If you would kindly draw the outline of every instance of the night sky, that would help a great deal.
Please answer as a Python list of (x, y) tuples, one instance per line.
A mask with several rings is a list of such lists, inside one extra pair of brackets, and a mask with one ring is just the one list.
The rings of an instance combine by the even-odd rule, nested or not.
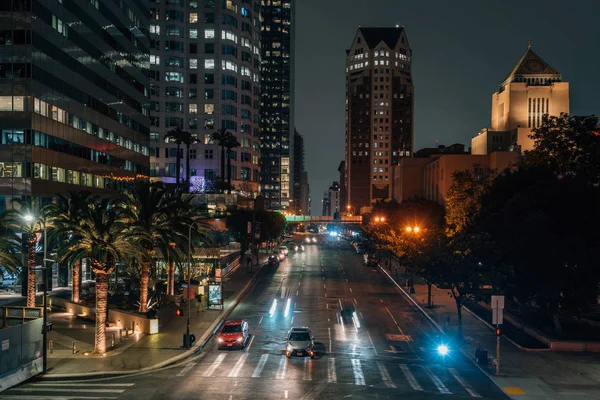
[(443, 0), (296, 0), (296, 128), (305, 138), (306, 168), (308, 172), (313, 215), (320, 215), (323, 192), (339, 177), (337, 167), (344, 157), (345, 52), (351, 45), (358, 26), (370, 27), (404, 25), (413, 53), (413, 78), (415, 86), (415, 150), (435, 146), (435, 141), (447, 145), (458, 142), (470, 146), (470, 138), (490, 124), (491, 96), (527, 50), (527, 41), (531, 40), (533, 50), (562, 74), (563, 80), (570, 83), (570, 108), (573, 115), (600, 114), (600, 31), (597, 26), (600, 13), (600, 1), (574, 0), (519, 1)]

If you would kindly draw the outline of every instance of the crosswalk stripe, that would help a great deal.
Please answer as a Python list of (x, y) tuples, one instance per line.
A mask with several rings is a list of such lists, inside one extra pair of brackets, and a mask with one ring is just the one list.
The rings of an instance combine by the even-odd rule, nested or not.
[(352, 359), (353, 374), (354, 374), (355, 381), (355, 385), (366, 385), (366, 384), (360, 361), (359, 359)]
[(333, 357), (328, 359), (328, 381), (329, 383), (333, 383), (337, 382), (337, 376), (335, 366), (335, 357), (334, 359)]
[(423, 389), (418, 382), (410, 370), (408, 366), (404, 364), (400, 364), (400, 367), (402, 371), (413, 390), (416, 390), (423, 391)]
[(260, 359), (258, 365), (256, 366), (252, 375), (253, 378), (257, 378), (261, 377), (261, 374), (268, 359), (269, 355), (267, 354), (263, 354)]
[(277, 379), (285, 379), (286, 372), (287, 366), (287, 357), (284, 355), (282, 355), (281, 358), (278, 371), (276, 378)]
[(198, 362), (193, 362), (191, 363), (190, 363), (180, 371), (177, 375), (177, 376), (181, 377), (186, 375), (197, 363)]
[(304, 375), (303, 380), (308, 381), (312, 381), (312, 371), (313, 367), (312, 362), (313, 361), (308, 358), (305, 358), (304, 361)]
[(422, 366), (428, 376), (433, 382), (440, 393), (445, 394), (452, 394), (448, 389), (436, 375), (426, 366)]
[(396, 386), (393, 382), (391, 377), (385, 366), (381, 361), (377, 361), (377, 365), (381, 374), (382, 378), (383, 381), (388, 388), (396, 388)]
[[(62, 383), (52, 382), (34, 382), (29, 384), (29, 386), (46, 386), (50, 387), (54, 386), (65, 387), (81, 387), (81, 383), (66, 383), (60, 382)], [(92, 383), (86, 383), (86, 386), (96, 386), (94, 385), (105, 387), (131, 387), (135, 386), (135, 383), (100, 383), (96, 384)]]
[(248, 353), (244, 353), (236, 363), (233, 368), (228, 375), (228, 377), (238, 377), (242, 368), (243, 368), (245, 362), (247, 357), (248, 357)]
[[(15, 391), (26, 392), (63, 392), (68, 391), (71, 389), (40, 387), (31, 388), (27, 387), (22, 388), (14, 388), (10, 389), (11, 392)], [(121, 393), (125, 392), (125, 389), (100, 389), (86, 388), (85, 386), (81, 386), (77, 391), (88, 393)]]
[(214, 372), (220, 365), (222, 363), (226, 356), (226, 354), (220, 354), (215, 360), (211, 366), (203, 373), (203, 377), (211, 377)]
[(454, 368), (449, 368), (449, 370), (452, 375), (471, 396), (472, 397), (480, 398), (481, 396), (474, 390), (472, 388), (460, 375)]

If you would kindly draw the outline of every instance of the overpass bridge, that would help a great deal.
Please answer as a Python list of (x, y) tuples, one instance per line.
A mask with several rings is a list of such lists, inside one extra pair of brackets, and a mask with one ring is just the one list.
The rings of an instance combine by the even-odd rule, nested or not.
[(339, 218), (335, 218), (332, 216), (315, 216), (293, 215), (286, 215), (285, 217), (288, 224), (303, 223), (322, 223), (345, 224), (352, 224), (350, 225), (362, 224), (362, 216), (340, 216)]

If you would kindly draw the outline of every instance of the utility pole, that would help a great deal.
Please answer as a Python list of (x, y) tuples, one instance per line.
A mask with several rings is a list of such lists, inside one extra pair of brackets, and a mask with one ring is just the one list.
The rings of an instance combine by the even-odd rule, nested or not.
[(498, 295), (494, 295), (491, 297), (492, 315), (492, 322), (496, 327), (495, 331), (497, 340), (496, 347), (496, 374), (499, 375), (500, 373), (500, 347), (501, 329), (500, 327), (503, 322), (504, 296)]

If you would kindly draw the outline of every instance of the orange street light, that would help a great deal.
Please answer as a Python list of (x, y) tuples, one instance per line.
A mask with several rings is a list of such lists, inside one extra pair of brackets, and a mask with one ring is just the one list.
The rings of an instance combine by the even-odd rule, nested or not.
[(407, 228), (406, 226), (406, 231), (409, 232), (413, 231), (412, 230), (412, 227), (408, 226)]
[(411, 232), (416, 234), (420, 232), (420, 227), (416, 226), (414, 227), (408, 226), (405, 228), (406, 232), (411, 233)]
[(414, 231), (415, 233), (419, 233), (420, 229), (418, 226), (416, 227), (414, 227)]

